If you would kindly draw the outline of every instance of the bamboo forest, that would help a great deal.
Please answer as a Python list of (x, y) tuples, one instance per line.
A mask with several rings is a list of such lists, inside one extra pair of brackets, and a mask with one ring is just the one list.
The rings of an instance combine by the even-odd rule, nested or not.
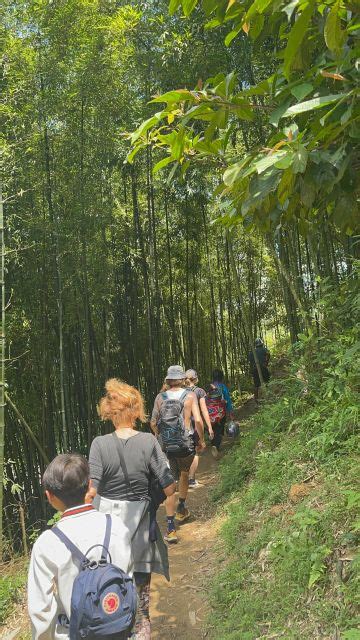
[[(206, 449), (200, 454), (199, 487), (186, 497), (193, 518), (180, 528), (178, 545), (168, 544), (171, 582), (152, 580), (150, 612), (153, 640), (250, 640), (277, 638), (288, 640), (360, 640), (356, 609), (360, 495), (358, 481), (360, 259), (359, 212), (360, 180), (360, 1), (354, 0), (4, 0), (1, 10), (2, 168), (0, 203), (2, 315), (1, 342), (0, 465), (0, 639), (30, 638), (26, 582), (29, 559), (35, 541), (56, 519), (44, 493), (42, 475), (56, 454), (76, 452), (88, 457), (94, 437), (113, 432), (111, 424), (102, 422), (98, 407), (107, 380), (117, 378), (138, 389), (144, 397), (146, 421), (137, 428), (149, 434), (153, 405), (172, 365), (195, 372), (207, 394), (222, 379), (230, 392), (237, 437), (226, 427), (222, 449), (216, 451), (204, 421)], [(169, 536), (169, 512), (158, 511), (159, 528)], [(258, 344), (268, 353), (270, 374), (259, 360)], [(46, 640), (57, 635), (33, 633), (32, 638)], [(151, 638), (134, 631), (131, 638)]]

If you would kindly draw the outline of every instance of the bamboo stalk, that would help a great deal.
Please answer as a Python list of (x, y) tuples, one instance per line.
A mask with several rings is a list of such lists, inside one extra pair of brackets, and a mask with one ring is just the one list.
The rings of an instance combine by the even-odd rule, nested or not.
[(5, 399), (8, 404), (14, 412), (17, 417), (24, 427), (27, 433), (35, 445), (44, 460), (45, 464), (49, 464), (49, 460), (45, 452), (40, 443), (27, 422), (18, 409), (9, 396), (7, 392), (5, 392)]
[(5, 286), (4, 282), (5, 272), (5, 264), (4, 225), (3, 208), (2, 189), (0, 183), (0, 237), (1, 253), (0, 266), (1, 272), (0, 276), (1, 288), (1, 316), (0, 339), (0, 561), (2, 560), (3, 548), (2, 539), (3, 541), (3, 489), (4, 467), (4, 448), (5, 426), (5, 414), (4, 410), (5, 404)]

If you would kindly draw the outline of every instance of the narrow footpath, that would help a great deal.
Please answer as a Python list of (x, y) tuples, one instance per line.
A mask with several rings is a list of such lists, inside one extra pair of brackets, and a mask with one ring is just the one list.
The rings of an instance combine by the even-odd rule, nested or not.
[[(152, 640), (199, 640), (208, 636), (205, 622), (211, 606), (206, 590), (206, 586), (212, 574), (216, 572), (222, 557), (216, 541), (218, 528), (221, 521), (221, 514), (215, 514), (216, 507), (210, 500), (211, 489), (218, 480), (218, 462), (211, 455), (210, 446), (201, 455), (197, 478), (201, 486), (189, 491), (187, 505), (192, 515), (189, 521), (177, 527), (179, 539), (177, 544), (169, 545), (169, 555), (171, 582), (169, 583), (162, 577), (154, 575), (152, 581), (151, 604)], [(251, 399), (236, 413), (240, 423), (256, 411), (256, 404)], [(158, 513), (158, 522), (164, 534), (166, 530), (166, 518), (165, 511), (162, 506)], [(233, 445), (225, 436), (223, 448), (224, 454)]]

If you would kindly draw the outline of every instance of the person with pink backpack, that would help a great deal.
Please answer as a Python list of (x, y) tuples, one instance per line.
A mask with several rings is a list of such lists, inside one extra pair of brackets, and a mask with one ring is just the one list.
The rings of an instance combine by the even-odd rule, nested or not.
[(221, 444), (224, 432), (227, 415), (231, 420), (233, 417), (233, 406), (229, 390), (223, 380), (224, 375), (221, 369), (215, 369), (212, 374), (212, 381), (207, 390), (205, 400), (213, 430), (214, 436), (212, 440), (212, 444), (211, 451), (214, 458), (218, 459)]

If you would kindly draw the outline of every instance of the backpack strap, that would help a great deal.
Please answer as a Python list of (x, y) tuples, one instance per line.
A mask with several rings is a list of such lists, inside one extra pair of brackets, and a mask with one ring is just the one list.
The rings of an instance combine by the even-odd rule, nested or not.
[(189, 392), (189, 389), (185, 389), (181, 396), (180, 396), (179, 400), (183, 405), (185, 400)]
[(73, 556), (77, 558), (82, 563), (87, 563), (87, 558), (60, 529), (56, 526), (49, 530), (52, 531), (65, 546), (66, 546)]
[(103, 543), (103, 550), (101, 556), (101, 560), (106, 560), (108, 552), (109, 552), (109, 547), (111, 532), (112, 522), (110, 514), (106, 513), (106, 526), (105, 535)]

